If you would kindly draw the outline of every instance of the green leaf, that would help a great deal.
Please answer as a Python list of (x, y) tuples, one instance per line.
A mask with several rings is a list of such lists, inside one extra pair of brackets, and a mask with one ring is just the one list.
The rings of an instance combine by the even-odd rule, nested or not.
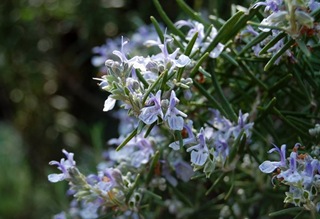
[(288, 74), (283, 77), (284, 78), (278, 79), (278, 81), (271, 87), (269, 87), (268, 92), (271, 93), (272, 93), (282, 88), (283, 88), (284, 85), (288, 84), (288, 83), (291, 79), (292, 78), (292, 74)]
[(213, 183), (210, 187), (206, 192), (205, 194), (206, 196), (209, 195), (215, 186), (219, 184), (218, 183), (227, 175), (227, 172), (223, 172)]
[(206, 59), (208, 58), (209, 54), (210, 53), (206, 53), (202, 55), (202, 56), (193, 68), (190, 73), (190, 77), (193, 78), (196, 74), (198, 72), (199, 68)]
[(183, 40), (185, 40), (185, 36), (184, 35), (173, 23), (167, 15), (163, 9), (161, 5), (158, 0), (153, 0), (153, 2), (158, 12), (163, 20), (171, 31), (178, 36)]
[(127, 136), (124, 140), (116, 149), (116, 151), (118, 151), (122, 149), (129, 141), (137, 135), (138, 131), (138, 127), (134, 129), (129, 135), (130, 136)]
[[(225, 96), (215, 74), (212, 62), (209, 62), (210, 73), (213, 85), (221, 102), (221, 105), (224, 110), (227, 114), (224, 115), (226, 116), (233, 121), (237, 121), (237, 117), (230, 103)], [(199, 67), (200, 72), (206, 72), (204, 69), (200, 68)]]
[(269, 214), (270, 217), (274, 217), (284, 215), (286, 215), (290, 213), (295, 213), (293, 212), (304, 210), (304, 208), (302, 207), (291, 207), (293, 208), (289, 208), (274, 212), (270, 213)]
[(239, 54), (238, 52), (238, 56), (240, 56), (245, 53), (248, 49), (250, 49), (255, 45), (259, 43), (265, 39), (269, 36), (271, 32), (263, 32), (261, 33), (250, 41), (242, 50)]
[(247, 63), (242, 60), (240, 61), (239, 62), (241, 69), (242, 67), (243, 72), (247, 74), (251, 79), (253, 81), (257, 84), (262, 88), (264, 89), (262, 90), (267, 90), (268, 88), (266, 84), (265, 84), (255, 75), (254, 74), (250, 68), (247, 64)]
[(224, 200), (227, 200), (230, 196), (234, 188), (235, 183), (234, 178), (235, 173), (233, 171), (231, 182), (232, 183), (230, 188), (226, 195), (225, 194)]
[(310, 136), (307, 134), (307, 130), (305, 131), (302, 130), (295, 125), (277, 109), (275, 108), (277, 107), (273, 107), (273, 112), (281, 118), (283, 122), (284, 122), (298, 133), (296, 134), (300, 134), (302, 137), (307, 138)]
[(266, 115), (272, 113), (273, 109), (274, 105), (275, 107), (276, 101), (276, 97), (274, 97), (270, 100), (271, 101), (267, 103), (265, 107), (258, 106), (258, 110), (263, 112), (259, 115), (259, 116), (255, 121), (255, 123), (258, 123), (261, 119), (265, 118)]
[(223, 115), (227, 115), (227, 114), (215, 98), (210, 94), (209, 94), (207, 90), (196, 81), (194, 79), (193, 83), (197, 89), (198, 89), (200, 93), (208, 99), (210, 105), (214, 108), (219, 110)]
[(144, 138), (147, 138), (155, 125), (157, 124), (155, 123), (154, 123), (150, 125), (146, 131), (145, 136), (144, 134)]
[[(189, 42), (184, 52), (185, 55), (188, 56), (190, 55), (193, 47), (196, 41), (198, 36), (198, 32), (197, 31)], [(177, 81), (179, 82), (181, 80), (183, 72), (185, 67), (181, 67), (183, 68), (179, 68), (177, 75)]]
[(226, 52), (222, 52), (220, 55), (221, 57), (226, 59), (227, 61), (236, 66), (239, 66), (239, 63), (231, 56), (227, 53)]
[(209, 53), (217, 46), (219, 42), (223, 43), (228, 41), (230, 38), (231, 34), (233, 31), (235, 27), (235, 26), (239, 19), (244, 13), (245, 12), (240, 11), (238, 12), (228, 20), (225, 23), (220, 29), (217, 34), (213, 41), (211, 42), (207, 48), (203, 53), (204, 54), (208, 52)]
[(148, 89), (146, 91), (142, 100), (143, 105), (147, 99), (149, 95), (152, 91), (157, 85), (160, 85), (160, 82), (164, 76), (165, 75), (167, 74), (167, 69), (166, 71), (162, 73), (152, 85), (148, 87)]
[(295, 41), (292, 39), (291, 39), (274, 55), (272, 57), (266, 65), (265, 64), (264, 71), (270, 70), (269, 69), (272, 65), (273, 67), (273, 65), (278, 58), (282, 55), (293, 45)]
[(189, 42), (184, 52), (185, 55), (188, 56), (191, 54), (193, 47), (198, 37), (198, 32), (196, 32), (193, 36), (191, 40)]
[(164, 43), (164, 35), (159, 24), (156, 19), (152, 16), (151, 15), (150, 19), (153, 24), (158, 35), (161, 42), (162, 43)]
[(232, 163), (232, 162), (236, 156), (237, 155), (241, 155), (243, 154), (239, 152), (241, 147), (241, 152), (243, 151), (245, 145), (246, 139), (246, 134), (242, 131), (235, 140), (235, 141), (232, 146), (229, 157), (228, 158), (228, 162), (229, 164)]
[(176, 0), (176, 1), (181, 9), (193, 20), (195, 20), (205, 25), (208, 25), (208, 22), (203, 19), (200, 15), (200, 14), (196, 12), (185, 3), (185, 1), (181, 0)]
[(128, 202), (131, 196), (138, 185), (138, 182), (140, 178), (140, 174), (137, 174), (136, 178), (133, 184), (126, 195), (126, 202)]
[(149, 85), (149, 84), (144, 78), (139, 69), (135, 69), (136, 73), (137, 76), (139, 80), (143, 83), (144, 87), (148, 87)]
[(187, 207), (192, 207), (193, 205), (194, 204), (190, 201), (189, 197), (186, 196), (186, 194), (178, 190), (178, 188), (173, 186), (169, 183), (168, 182), (168, 186), (172, 189), (172, 191), (179, 199), (181, 201), (187, 205)]
[(149, 171), (147, 177), (145, 181), (146, 186), (148, 186), (149, 183), (154, 175), (154, 171), (159, 161), (160, 153), (159, 151), (156, 151), (152, 159), (151, 165), (149, 169)]
[(278, 42), (280, 41), (278, 40), (280, 40), (286, 36), (288, 35), (284, 32), (282, 32), (279, 34), (271, 40), (260, 50), (259, 55), (262, 55), (264, 53)]
[(310, 51), (309, 50), (306, 45), (302, 39), (296, 39), (296, 41), (299, 47), (304, 54), (308, 57), (312, 56), (311, 55)]

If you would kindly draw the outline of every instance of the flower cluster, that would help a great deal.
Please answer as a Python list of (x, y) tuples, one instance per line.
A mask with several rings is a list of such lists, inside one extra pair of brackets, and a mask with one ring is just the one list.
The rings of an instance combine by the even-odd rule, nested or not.
[(181, 145), (187, 148), (186, 151), (190, 152), (191, 162), (193, 165), (195, 170), (202, 168), (208, 178), (211, 174), (215, 169), (216, 164), (223, 166), (229, 155), (231, 150), (233, 149), (232, 146), (236, 139), (241, 139), (245, 135), (249, 139), (250, 139), (253, 123), (247, 123), (249, 113), (243, 114), (239, 112), (238, 122), (234, 123), (222, 116), (218, 110), (210, 110), (212, 115), (206, 126), (201, 128), (199, 132), (195, 135), (192, 130), (193, 130), (192, 121), (189, 121), (184, 127), (188, 136), (182, 140), (182, 143), (175, 141), (168, 146), (175, 150), (179, 150)]
[[(315, 0), (305, 1), (277, 0), (268, 0), (255, 3), (252, 8), (256, 8), (261, 6), (265, 7), (265, 12), (269, 15), (260, 22), (258, 30), (256, 30), (250, 25), (242, 32), (242, 36), (250, 35), (254, 37), (262, 36), (260, 32), (261, 31), (266, 34), (265, 38), (257, 44), (252, 47), (254, 54), (258, 57), (263, 57), (264, 53), (270, 53), (275, 56), (279, 51), (284, 50), (279, 58), (275, 62), (275, 64), (279, 64), (281, 57), (287, 57), (291, 63), (297, 62), (296, 61), (294, 54), (286, 44), (289, 40), (287, 36), (298, 41), (298, 46), (302, 47), (315, 45), (319, 36), (320, 25), (314, 20), (313, 14), (320, 8), (320, 3), (313, 1)], [(300, 43), (302, 37), (306, 36), (309, 38), (306, 45)]]
[[(179, 101), (173, 89), (177, 86), (174, 82), (164, 81), (166, 77), (171, 77), (175, 75), (177, 68), (182, 68), (189, 64), (191, 60), (186, 56), (182, 54), (177, 57), (179, 51), (178, 47), (173, 53), (169, 53), (167, 47), (171, 39), (167, 38), (164, 43), (157, 42), (153, 42), (161, 49), (161, 53), (149, 57), (135, 56), (130, 59), (127, 58), (123, 48), (127, 42), (122, 43), (121, 51), (116, 50), (112, 53), (120, 58), (120, 62), (107, 59), (106, 64), (108, 70), (106, 75), (102, 76), (100, 84), (101, 88), (111, 93), (105, 103), (103, 111), (108, 111), (114, 108), (116, 100), (121, 100), (124, 104), (124, 108), (128, 109), (130, 113), (140, 118), (145, 123), (149, 125), (160, 119), (168, 122), (170, 127), (174, 130), (181, 130), (181, 117), (187, 116), (175, 107)], [(160, 90), (154, 95), (151, 90), (159, 89), (160, 82), (171, 85), (170, 90), (164, 93)], [(170, 99), (161, 99), (162, 96), (166, 96), (170, 92)], [(187, 90), (189, 88), (188, 83), (181, 82)], [(167, 110), (165, 116), (163, 110)], [(175, 124), (177, 122), (180, 124)]]
[[(117, 37), (113, 39), (109, 38), (107, 39), (105, 44), (93, 48), (92, 51), (95, 54), (91, 60), (92, 65), (99, 68), (100, 72), (102, 73), (106, 73), (107, 69), (105, 65), (104, 64), (107, 59), (111, 59), (116, 57), (113, 53), (114, 50), (118, 50), (121, 46), (123, 41), (123, 37)], [(126, 52), (130, 51), (131, 54), (136, 54), (136, 53), (140, 54), (142, 52), (146, 50), (144, 49), (143, 49), (145, 41), (152, 40), (156, 40), (157, 38), (157, 34), (153, 25), (141, 25), (137, 30), (137, 31), (130, 36), (130, 43), (127, 44), (124, 52)]]
[(307, 153), (299, 153), (297, 149), (302, 148), (301, 143), (296, 143), (289, 157), (286, 157), (286, 146), (287, 145), (283, 144), (280, 150), (275, 144), (273, 149), (269, 150), (269, 154), (275, 151), (279, 153), (280, 157), (280, 161), (264, 161), (259, 167), (262, 172), (267, 173), (271, 173), (276, 172), (272, 180), (277, 179), (281, 183), (285, 184), (289, 186), (289, 190), (286, 194), (285, 203), (290, 203), (296, 206), (303, 206), (307, 209), (313, 211), (320, 211), (320, 203), (317, 198), (317, 192), (320, 188), (320, 164), (318, 159), (312, 157)]
[[(197, 34), (197, 36), (193, 49), (192, 53), (199, 52), (204, 52), (207, 48), (212, 40), (216, 37), (217, 33), (217, 31), (215, 27), (211, 26), (206, 30), (203, 24), (199, 22), (191, 20), (181, 20), (175, 23), (175, 25), (179, 28), (181, 28), (185, 26), (189, 28), (188, 32), (185, 39), (189, 41), (191, 41), (193, 37)], [(218, 44), (208, 55), (212, 58), (217, 58), (224, 49), (224, 45), (222, 43), (218, 43)], [(184, 42), (184, 46), (187, 46), (186, 42), (185, 44)], [(205, 34), (208, 32), (209, 30), (209, 34)]]
[[(106, 211), (106, 207), (125, 208), (125, 197), (124, 195), (131, 185), (130, 181), (126, 180), (127, 178), (122, 175), (119, 169), (111, 168), (103, 168), (99, 170), (97, 174), (91, 174), (87, 176), (82, 175), (76, 166), (76, 163), (73, 159), (74, 154), (63, 150), (63, 152), (67, 158), (66, 161), (63, 157), (60, 162), (55, 161), (51, 161), (49, 165), (57, 165), (58, 169), (63, 172), (59, 174), (51, 174), (47, 177), (49, 181), (55, 183), (64, 180), (68, 181), (70, 186), (69, 193), (73, 195), (75, 199), (71, 207), (69, 214), (71, 217), (75, 217), (79, 216), (83, 218), (97, 218), (100, 213)], [(62, 212), (54, 217), (58, 218), (66, 218), (66, 213)], [(81, 200), (80, 204), (75, 200)], [(79, 208), (78, 204), (82, 205)]]
[(271, 14), (266, 18), (261, 21), (261, 30), (267, 32), (271, 30), (268, 26), (277, 28), (285, 31), (294, 38), (298, 38), (301, 34), (301, 31), (305, 30), (306, 27), (308, 29), (319, 28), (314, 26), (314, 19), (310, 13), (320, 8), (320, 3), (316, 2), (313, 0), (296, 1), (286, 0), (268, 0), (264, 2), (259, 2), (255, 4), (255, 8), (262, 5), (265, 6), (265, 11), (267, 11)]

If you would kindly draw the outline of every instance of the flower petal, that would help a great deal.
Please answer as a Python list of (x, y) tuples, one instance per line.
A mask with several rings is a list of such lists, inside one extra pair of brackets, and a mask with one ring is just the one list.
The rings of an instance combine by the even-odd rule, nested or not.
[(167, 119), (170, 129), (173, 130), (181, 130), (183, 129), (184, 121), (182, 117), (178, 116), (171, 116)]
[(53, 183), (55, 183), (61, 181), (65, 179), (65, 175), (62, 173), (60, 174), (52, 174), (48, 175), (48, 180)]
[(141, 120), (148, 125), (149, 125), (155, 122), (158, 118), (158, 114), (157, 110), (155, 106), (150, 106), (152, 107), (146, 107), (141, 110), (141, 114), (139, 115), (139, 119)]
[(204, 164), (206, 161), (208, 157), (208, 153), (207, 153), (203, 151), (198, 151), (198, 152), (193, 150), (191, 153), (191, 162), (199, 166), (205, 165)]
[(264, 161), (260, 166), (259, 164), (259, 168), (262, 172), (266, 173), (270, 173), (274, 171), (279, 165), (281, 163), (277, 162), (273, 162), (266, 160), (268, 161)]
[(178, 60), (176, 60), (176, 66), (179, 67), (183, 67), (189, 64), (191, 60), (190, 59), (189, 57), (183, 54), (179, 56)]
[(115, 105), (116, 101), (116, 100), (109, 96), (105, 102), (104, 105), (103, 111), (109, 111), (113, 109)]

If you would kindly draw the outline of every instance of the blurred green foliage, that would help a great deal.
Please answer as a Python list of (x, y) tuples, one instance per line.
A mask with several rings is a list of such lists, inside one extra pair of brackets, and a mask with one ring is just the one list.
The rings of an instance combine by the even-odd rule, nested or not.
[[(151, 1), (125, 0), (0, 0), (0, 7), (0, 145), (0, 218), (49, 218), (68, 204), (64, 197), (65, 185), (59, 184), (53, 186), (47, 182), (48, 164), (49, 160), (57, 160), (60, 156), (61, 148), (70, 148), (83, 154), (96, 145), (94, 154), (83, 155), (83, 160), (88, 160), (85, 156), (100, 156), (100, 151), (106, 140), (115, 135), (117, 131), (115, 127), (116, 121), (102, 112), (102, 106), (107, 94), (100, 91), (92, 78), (98, 74), (97, 70), (93, 68), (90, 62), (92, 47), (103, 44), (106, 38), (125, 34), (136, 29), (141, 23), (150, 23), (149, 16), (159, 17)], [(197, 0), (187, 2), (196, 8), (204, 7), (209, 8), (224, 18), (228, 18), (230, 5), (241, 1), (224, 2), (220, 1), (205, 1)], [(163, 1), (163, 7), (171, 18), (179, 16), (173, 3), (169, 1)]]

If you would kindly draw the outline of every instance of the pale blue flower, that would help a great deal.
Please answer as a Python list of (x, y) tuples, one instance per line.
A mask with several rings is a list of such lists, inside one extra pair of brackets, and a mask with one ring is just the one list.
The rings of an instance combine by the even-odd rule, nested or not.
[[(273, 13), (266, 18), (261, 21), (261, 25), (268, 26), (276, 26), (280, 27), (285, 28), (287, 24), (286, 25), (288, 13), (287, 11), (278, 11)], [(271, 29), (267, 27), (260, 27), (258, 28), (264, 32), (269, 32)]]
[(229, 146), (227, 140), (229, 139), (224, 139), (220, 134), (214, 142), (214, 146), (215, 150), (214, 151), (214, 155), (216, 158), (220, 158), (224, 162), (229, 154)]
[(232, 131), (234, 138), (238, 138), (239, 134), (242, 132), (244, 132), (245, 133), (247, 138), (249, 139), (251, 136), (251, 130), (254, 124), (255, 123), (247, 123), (247, 122), (249, 115), (248, 113), (242, 114), (241, 109), (239, 112), (238, 120), (238, 124), (232, 128)]
[(170, 97), (169, 106), (164, 118), (168, 123), (169, 126), (171, 130), (182, 130), (183, 128), (184, 121), (183, 117), (187, 117), (187, 115), (175, 107), (179, 102), (179, 100), (176, 96), (175, 92), (172, 89)]
[(259, 167), (260, 170), (265, 173), (269, 173), (273, 172), (276, 168), (280, 167), (284, 167), (287, 165), (286, 160), (286, 146), (284, 143), (281, 147), (281, 151), (276, 145), (272, 145), (275, 147), (268, 151), (268, 153), (272, 153), (272, 152), (276, 151), (279, 153), (280, 157), (280, 161), (270, 161), (268, 160), (263, 162)]
[[(193, 144), (197, 142), (197, 140), (193, 133), (192, 128), (193, 128), (193, 124), (192, 120), (188, 120), (187, 123), (184, 124), (184, 128), (187, 132), (188, 137), (183, 139), (183, 145)], [(176, 141), (169, 144), (169, 147), (173, 149), (174, 150), (179, 150), (180, 148), (180, 146), (179, 141)]]
[(297, 152), (292, 151), (290, 155), (290, 161), (289, 159), (290, 166), (288, 170), (284, 171), (277, 175), (277, 178), (282, 178), (287, 182), (292, 183), (296, 183), (302, 180), (302, 176), (300, 174), (297, 170)]
[(174, 167), (176, 174), (176, 176), (184, 182), (185, 182), (189, 181), (191, 177), (192, 177), (194, 173), (193, 169), (190, 164), (182, 160), (177, 160), (179, 161), (174, 162)]
[(309, 156), (308, 156), (304, 159), (305, 161), (305, 167), (304, 172), (303, 170), (301, 174), (303, 178), (303, 184), (305, 189), (310, 189), (312, 185), (315, 173), (315, 171), (317, 171), (318, 170), (319, 162), (317, 159), (314, 159)]
[(161, 175), (164, 176), (164, 177), (168, 183), (169, 183), (173, 186), (176, 187), (178, 184), (178, 180), (172, 175), (170, 165), (167, 161), (162, 161)]
[(176, 67), (180, 68), (184, 67), (190, 63), (191, 59), (187, 56), (183, 54), (180, 55), (179, 58), (176, 58), (178, 54), (180, 49), (178, 47), (173, 53), (169, 54), (167, 47), (167, 44), (173, 40), (172, 38), (166, 37), (163, 44), (161, 42), (157, 41), (148, 41), (148, 45), (156, 45), (160, 48), (161, 52), (161, 53), (151, 57), (151, 60), (163, 65), (166, 70), (167, 68), (169, 73), (171, 73)]
[[(126, 147), (122, 148), (120, 151), (110, 150), (108, 152), (108, 156), (110, 160), (115, 161), (118, 163), (125, 161), (131, 166), (137, 168), (149, 162), (151, 157), (154, 155), (154, 150), (151, 143), (148, 139), (143, 137), (143, 133), (137, 135), (127, 143)], [(123, 142), (124, 138), (120, 137), (119, 139), (112, 139), (107, 142), (110, 144), (116, 144), (118, 145)]]
[[(190, 28), (186, 36), (186, 38), (189, 42), (197, 32), (198, 35), (193, 47), (193, 51), (191, 52), (195, 52), (197, 50), (201, 50), (199, 51), (204, 52), (217, 35), (217, 31), (215, 27), (211, 27), (211, 31), (206, 37), (204, 25), (203, 24), (196, 21), (190, 20), (181, 20), (175, 23), (175, 25), (179, 28), (186, 26)], [(224, 48), (224, 44), (218, 43), (216, 47), (211, 51), (210, 50), (209, 56), (212, 58), (216, 58), (220, 55)]]
[(122, 36), (121, 38), (121, 48), (120, 52), (119, 50), (114, 50), (113, 53), (114, 55), (118, 56), (122, 63), (123, 62), (128, 62), (128, 60), (125, 53), (124, 47), (127, 43), (128, 45), (128, 41), (124, 41)]
[(70, 177), (68, 170), (69, 169), (73, 167), (75, 167), (76, 163), (73, 159), (74, 155), (73, 153), (69, 153), (65, 150), (63, 149), (62, 151), (65, 155), (67, 159), (62, 158), (60, 161), (61, 162), (55, 161), (53, 161), (49, 162), (49, 165), (57, 165), (59, 170), (60, 170), (63, 172), (59, 174), (51, 174), (48, 176), (48, 180), (53, 183), (61, 181), (67, 179), (71, 178)]
[(98, 212), (98, 210), (100, 206), (100, 204), (96, 204), (95, 202), (84, 202), (83, 200), (82, 204), (82, 208), (79, 212), (81, 218), (86, 219), (94, 219), (99, 217)]
[(60, 213), (53, 216), (53, 219), (67, 219), (66, 213), (64, 212), (60, 212)]
[(231, 129), (233, 125), (230, 120), (227, 119), (223, 116), (221, 114), (219, 111), (220, 110), (215, 110), (209, 109), (213, 114), (213, 122), (211, 123), (213, 127), (222, 132), (228, 132), (230, 131), (227, 131)]
[[(139, 119), (142, 120), (145, 124), (149, 125), (153, 123), (158, 120), (158, 118), (159, 116), (162, 120), (163, 118), (163, 114), (161, 106), (161, 90), (159, 90), (156, 94), (155, 96), (151, 94), (151, 96), (148, 101), (147, 106), (141, 109), (141, 114), (140, 112)], [(153, 103), (155, 105), (150, 105)]]
[[(142, 136), (141, 134), (134, 139), (135, 143), (136, 150), (130, 155), (130, 162), (132, 166), (137, 168), (144, 164), (147, 164), (150, 160), (150, 158), (154, 155), (154, 151), (150, 141)], [(132, 143), (130, 142), (130, 144), (134, 144)]]
[(309, 3), (309, 7), (311, 11), (314, 11), (320, 8), (320, 2), (315, 2), (315, 0), (310, 0)]
[(272, 12), (276, 12), (280, 10), (280, 6), (282, 5), (283, 1), (284, 0), (267, 0), (264, 2), (258, 2), (252, 7), (265, 6), (265, 11), (267, 11), (271, 10)]
[(209, 153), (208, 148), (206, 144), (205, 137), (204, 129), (202, 127), (197, 137), (198, 139), (198, 144), (188, 148), (187, 151), (188, 152), (192, 151), (191, 152), (191, 162), (196, 165), (199, 166), (200, 166), (204, 165), (209, 155)]

